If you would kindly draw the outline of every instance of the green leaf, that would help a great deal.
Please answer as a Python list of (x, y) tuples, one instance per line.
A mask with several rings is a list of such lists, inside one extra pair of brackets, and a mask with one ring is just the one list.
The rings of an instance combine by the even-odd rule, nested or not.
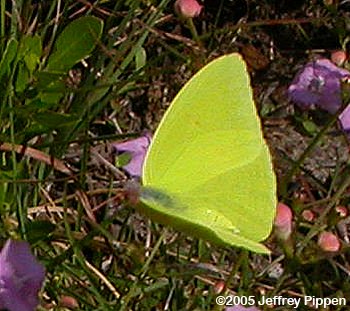
[(12, 61), (16, 58), (17, 52), (18, 43), (15, 39), (11, 38), (8, 42), (0, 62), (0, 79), (11, 70), (11, 65)]
[(24, 91), (30, 81), (30, 75), (29, 71), (27, 67), (23, 61), (21, 61), (18, 63), (17, 70), (17, 75), (15, 85), (15, 90), (20, 93)]
[(62, 98), (63, 94), (62, 92), (43, 92), (38, 95), (38, 97), (36, 98), (45, 103), (49, 106), (56, 106), (58, 105), (61, 98)]
[(37, 99), (50, 105), (57, 105), (67, 89), (63, 74), (62, 73), (52, 72), (47, 72), (43, 71), (37, 73), (36, 78), (37, 82), (36, 84), (36, 88), (39, 93)]
[(218, 58), (199, 71), (180, 91), (167, 111), (155, 134), (144, 163), (142, 179), (143, 186), (140, 197), (141, 203), (136, 207), (154, 220), (184, 232), (216, 243), (236, 246), (262, 253), (269, 253), (268, 249), (259, 242), (267, 238), (271, 232), (276, 206), (276, 189), (275, 178), (268, 148), (263, 138), (260, 122), (253, 100), (249, 78), (244, 61), (237, 53)]
[(34, 120), (41, 125), (46, 127), (48, 129), (56, 129), (71, 126), (76, 122), (76, 116), (72, 115), (70, 115), (54, 112), (38, 112), (40, 113), (36, 113), (33, 117), (33, 121)]
[(312, 136), (318, 133), (318, 128), (316, 124), (313, 121), (309, 120), (303, 120), (302, 124), (304, 128), (308, 135)]
[(90, 16), (86, 16), (73, 21), (64, 29), (57, 39), (55, 44), (53, 53), (50, 55), (46, 69), (49, 71), (66, 72), (74, 66), (78, 62), (85, 58), (92, 52), (101, 36), (103, 28), (103, 22), (98, 18)]
[(55, 72), (51, 72), (41, 71), (36, 74), (37, 83), (36, 86), (39, 90), (45, 90), (49, 88), (51, 88), (58, 82), (56, 81), (62, 80), (64, 75), (62, 75), (62, 73)]
[(27, 87), (31, 80), (32, 75), (40, 61), (41, 53), (42, 51), (41, 40), (39, 36), (24, 36), (21, 40), (20, 46), (18, 50), (17, 61), (17, 74), (15, 84), (15, 90), (20, 93), (24, 91)]
[(32, 222), (28, 223), (27, 227), (27, 240), (30, 244), (34, 244), (40, 241), (45, 240), (49, 237), (49, 236), (55, 229), (55, 225), (48, 221), (37, 220)]
[(139, 49), (138, 49), (135, 55), (136, 70), (140, 70), (141, 68), (145, 66), (147, 57), (146, 50), (142, 47)]
[(126, 152), (123, 153), (117, 156), (115, 165), (120, 168), (126, 165), (130, 162), (131, 158), (131, 157), (130, 153)]
[(25, 36), (20, 44), (24, 46), (21, 49), (24, 57), (24, 61), (31, 74), (33, 73), (37, 66), (40, 62), (40, 59), (42, 52), (41, 38), (39, 36), (35, 35), (36, 36)]

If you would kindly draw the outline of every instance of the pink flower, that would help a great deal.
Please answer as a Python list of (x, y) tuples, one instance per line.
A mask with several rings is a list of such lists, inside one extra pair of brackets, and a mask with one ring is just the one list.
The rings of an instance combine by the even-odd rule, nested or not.
[(175, 3), (175, 9), (178, 14), (186, 18), (192, 18), (200, 15), (203, 6), (199, 4), (196, 0), (177, 0)]
[(330, 232), (322, 232), (319, 236), (318, 240), (318, 244), (322, 250), (323, 250), (327, 252), (335, 252), (339, 251), (340, 247), (341, 247), (340, 242), (337, 236)]
[(292, 230), (292, 219), (293, 217), (291, 209), (286, 205), (282, 203), (278, 203), (277, 210), (277, 212), (274, 224), (275, 228), (275, 232), (277, 236), (278, 237), (283, 240), (287, 240), (291, 234)]
[(34, 311), (38, 304), (38, 293), (42, 286), (45, 276), (45, 269), (36, 259), (31, 253), (29, 244), (27, 242), (21, 241), (8, 240), (4, 246), (0, 253), (0, 309), (6, 309), (10, 311)]

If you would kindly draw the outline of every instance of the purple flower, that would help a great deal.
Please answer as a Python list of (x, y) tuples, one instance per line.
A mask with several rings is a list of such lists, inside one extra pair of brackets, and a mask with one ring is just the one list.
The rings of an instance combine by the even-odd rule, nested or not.
[(336, 113), (341, 106), (342, 102), (341, 95), (341, 79), (345, 77), (350, 76), (350, 72), (335, 65), (328, 59), (318, 59), (318, 60), (308, 63), (296, 76), (288, 89), (288, 93), (291, 99), (302, 108), (306, 109), (316, 107), (316, 106), (331, 113)]
[(45, 276), (45, 269), (36, 259), (31, 253), (29, 243), (22, 241), (7, 240), (3, 248), (0, 253), (0, 309), (7, 309), (11, 311), (31, 311), (35, 310), (38, 304), (38, 293), (42, 286)]
[(125, 152), (130, 154), (131, 158), (128, 164), (123, 167), (128, 174), (133, 177), (140, 177), (142, 173), (142, 168), (143, 164), (149, 145), (151, 141), (151, 136), (149, 133), (145, 133), (144, 135), (138, 138), (120, 143), (113, 143), (114, 147), (118, 153), (123, 153)]

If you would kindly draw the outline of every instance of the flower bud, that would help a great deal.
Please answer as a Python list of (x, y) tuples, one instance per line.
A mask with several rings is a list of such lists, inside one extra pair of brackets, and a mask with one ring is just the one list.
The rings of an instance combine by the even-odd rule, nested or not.
[(282, 240), (287, 240), (291, 234), (292, 230), (292, 217), (293, 217), (291, 209), (286, 205), (282, 203), (278, 203), (277, 210), (277, 212), (274, 225), (275, 227), (275, 232), (278, 238)]
[(76, 299), (73, 297), (65, 295), (62, 295), (60, 298), (60, 307), (65, 308), (71, 309), (75, 309), (79, 308), (79, 305)]
[(340, 246), (340, 242), (337, 236), (330, 232), (322, 232), (319, 236), (318, 240), (318, 244), (320, 248), (324, 251), (329, 252), (335, 252), (339, 251), (341, 244)]
[(337, 51), (332, 52), (331, 57), (331, 61), (338, 66), (342, 66), (347, 59), (347, 55), (345, 51), (341, 50), (337, 50)]
[(339, 216), (343, 218), (347, 216), (348, 216), (348, 209), (344, 206), (339, 206), (341, 205), (337, 206), (336, 207), (335, 209)]
[(308, 209), (307, 209), (303, 211), (302, 214), (303, 218), (307, 221), (309, 222), (313, 222), (314, 221), (316, 217), (314, 212)]
[(214, 286), (214, 290), (215, 294), (219, 294), (223, 292), (225, 288), (225, 283), (222, 281), (218, 281)]
[(196, 0), (177, 0), (175, 3), (175, 11), (180, 15), (183, 17), (188, 18), (192, 18), (197, 16), (200, 14), (203, 7), (203, 6), (199, 4)]

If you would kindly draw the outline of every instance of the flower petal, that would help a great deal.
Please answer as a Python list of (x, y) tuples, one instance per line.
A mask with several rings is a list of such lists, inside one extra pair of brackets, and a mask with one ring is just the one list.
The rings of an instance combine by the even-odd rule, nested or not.
[(123, 167), (128, 174), (133, 177), (140, 177), (142, 173), (142, 168), (144, 161), (149, 145), (151, 141), (151, 136), (148, 132), (142, 136), (136, 139), (131, 140), (120, 143), (112, 143), (117, 152), (122, 153), (126, 152), (130, 154), (131, 158), (128, 164)]
[(350, 134), (350, 105), (348, 105), (342, 112), (339, 116), (339, 120), (342, 128), (347, 134)]
[(38, 303), (38, 298), (37, 296), (45, 277), (45, 269), (36, 259), (32, 254), (28, 243), (23, 241), (8, 240), (0, 253), (0, 308), (5, 308), (11, 311), (34, 311)]

